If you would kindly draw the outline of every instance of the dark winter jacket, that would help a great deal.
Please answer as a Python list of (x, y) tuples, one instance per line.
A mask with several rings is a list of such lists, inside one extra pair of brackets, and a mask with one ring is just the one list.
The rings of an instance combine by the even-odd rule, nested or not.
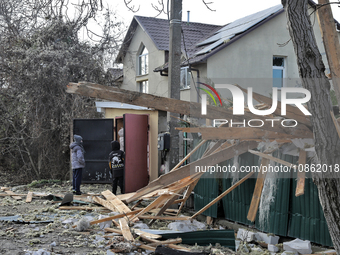
[(120, 145), (118, 141), (112, 141), (111, 143), (112, 149), (111, 153), (109, 155), (109, 165), (113, 177), (119, 177), (124, 175), (124, 166), (125, 156), (124, 152), (120, 150)]
[(85, 162), (84, 155), (85, 151), (81, 143), (82, 138), (79, 136), (75, 135), (74, 137), (75, 141), (70, 145), (71, 153), (71, 157), (72, 169), (83, 168), (85, 167)]

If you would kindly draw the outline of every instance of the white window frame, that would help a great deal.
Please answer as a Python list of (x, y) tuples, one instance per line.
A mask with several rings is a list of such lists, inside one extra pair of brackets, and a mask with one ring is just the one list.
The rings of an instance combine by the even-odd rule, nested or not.
[(146, 47), (144, 45), (141, 47), (140, 54), (138, 56), (138, 75), (145, 75), (149, 73), (148, 71), (149, 63), (149, 53)]
[[(183, 67), (181, 68), (180, 79), (180, 88), (181, 90), (190, 89), (191, 83), (191, 75), (189, 67)], [(185, 74), (184, 80), (185, 78), (185, 83), (183, 86), (182, 79), (182, 72), (184, 69), (185, 71), (184, 76)]]
[[(273, 56), (272, 60), (272, 62), (274, 58), (282, 58), (283, 60), (283, 66), (274, 66), (272, 63), (272, 70), (282, 70), (282, 85), (281, 87), (277, 87), (275, 88), (281, 89), (282, 87), (286, 87), (285, 81), (286, 75), (286, 57), (282, 56)], [(272, 77), (273, 79), (273, 86), (274, 84), (274, 77)]]

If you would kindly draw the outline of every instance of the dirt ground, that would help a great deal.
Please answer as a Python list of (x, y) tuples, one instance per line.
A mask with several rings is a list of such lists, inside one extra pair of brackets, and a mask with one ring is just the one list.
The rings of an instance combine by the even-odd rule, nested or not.
[[(56, 254), (114, 254), (109, 252), (112, 247), (110, 245), (115, 238), (112, 238), (114, 234), (108, 234), (103, 231), (104, 226), (97, 224), (89, 226), (87, 222), (111, 215), (109, 211), (96, 210), (90, 211), (68, 210), (62, 210), (58, 209), (60, 202), (54, 201), (52, 196), (47, 196), (50, 194), (60, 194), (64, 195), (71, 192), (71, 182), (44, 183), (34, 182), (28, 185), (6, 185), (8, 187), (17, 194), (26, 194), (30, 191), (45, 196), (39, 197), (34, 196), (31, 203), (26, 203), (26, 198), (24, 195), (19, 201), (8, 196), (0, 196), (0, 254), (8, 255), (23, 254), (35, 254), (39, 255)], [(81, 189), (83, 193), (94, 194), (99, 194), (107, 189), (111, 190), (111, 186), (104, 184), (82, 184)], [(147, 254), (152, 252), (131, 246), (127, 248), (125, 253), (136, 254)], [(153, 229), (165, 228), (168, 222), (163, 222), (153, 225)], [(79, 221), (85, 222), (85, 228), (72, 228)], [(73, 206), (82, 205), (80, 200), (79, 204), (73, 202)], [(98, 206), (89, 204), (85, 206)], [(2, 182), (1, 187), (5, 186)], [(3, 190), (0, 193), (5, 194)]]

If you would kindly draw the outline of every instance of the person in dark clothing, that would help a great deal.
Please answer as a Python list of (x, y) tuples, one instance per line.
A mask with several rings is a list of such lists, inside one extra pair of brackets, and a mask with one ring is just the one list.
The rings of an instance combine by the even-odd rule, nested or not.
[(83, 141), (82, 137), (78, 135), (74, 135), (74, 142), (70, 145), (71, 153), (71, 161), (73, 172), (73, 183), (72, 181), (73, 187), (73, 192), (77, 195), (81, 195), (80, 186), (82, 179), (82, 171), (85, 166), (85, 160), (84, 155), (85, 151), (83, 147)]
[(118, 186), (119, 186), (121, 191), (121, 194), (124, 194), (124, 170), (125, 156), (124, 152), (120, 149), (120, 145), (118, 141), (112, 141), (111, 144), (112, 150), (109, 155), (109, 165), (113, 180), (112, 181), (112, 193), (116, 195), (117, 187)]

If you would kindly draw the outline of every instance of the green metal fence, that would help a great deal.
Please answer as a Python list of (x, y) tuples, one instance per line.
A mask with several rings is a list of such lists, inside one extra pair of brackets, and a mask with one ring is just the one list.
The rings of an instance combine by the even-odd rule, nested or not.
[[(262, 199), (255, 222), (256, 229), (269, 233), (308, 240), (315, 243), (332, 247), (332, 243), (319, 199), (317, 189), (311, 179), (306, 179), (305, 188), (305, 194), (295, 198), (296, 180), (295, 175), (290, 178), (279, 178), (268, 175), (264, 195), (265, 199)], [(247, 180), (222, 199), (225, 219), (252, 226), (255, 224), (246, 220), (256, 181), (255, 177)], [(202, 177), (197, 185), (195, 189), (195, 211), (199, 210), (225, 190), (231, 186), (234, 182), (243, 177), (242, 175), (235, 179), (229, 174), (220, 180)], [(259, 157), (250, 153), (246, 153), (238, 157), (238, 164), (244, 166), (259, 165)], [(277, 157), (293, 164), (297, 163), (298, 157), (286, 155), (282, 155), (276, 152), (273, 156)], [(216, 204), (203, 213), (205, 216), (217, 217), (217, 206)], [(202, 155), (205, 147), (195, 155), (198, 157)], [(233, 165), (233, 158), (223, 163)], [(219, 182), (221, 189), (219, 192)]]

